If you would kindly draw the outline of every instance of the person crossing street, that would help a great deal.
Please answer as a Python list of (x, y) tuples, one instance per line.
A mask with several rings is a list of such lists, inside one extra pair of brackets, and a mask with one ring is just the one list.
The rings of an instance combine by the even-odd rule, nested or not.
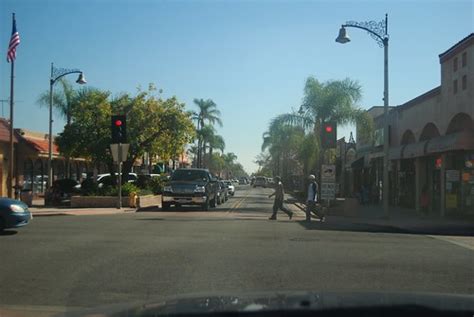
[(293, 214), (294, 213), (289, 210), (283, 205), (284, 199), (284, 194), (285, 196), (283, 184), (280, 177), (278, 176), (277, 176), (274, 178), (275, 182), (275, 191), (270, 196), (269, 194), (269, 198), (275, 196), (275, 198), (273, 208), (273, 213), (271, 217), (268, 219), (272, 220), (276, 220), (277, 218), (277, 212), (279, 209), (286, 213), (291, 221)]
[(311, 213), (313, 213), (320, 218), (321, 222), (325, 222), (325, 216), (322, 214), (318, 213), (317, 209), (318, 193), (318, 185), (316, 181), (316, 177), (312, 174), (308, 176), (309, 182), (307, 195), (306, 219), (307, 223), (311, 221)]

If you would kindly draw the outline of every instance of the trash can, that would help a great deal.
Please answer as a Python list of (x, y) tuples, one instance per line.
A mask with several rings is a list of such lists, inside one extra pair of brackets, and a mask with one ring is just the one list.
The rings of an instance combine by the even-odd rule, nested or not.
[(31, 207), (32, 205), (33, 198), (33, 194), (31, 189), (23, 189), (22, 191), (21, 189), (20, 200), (26, 204), (27, 204), (27, 206)]

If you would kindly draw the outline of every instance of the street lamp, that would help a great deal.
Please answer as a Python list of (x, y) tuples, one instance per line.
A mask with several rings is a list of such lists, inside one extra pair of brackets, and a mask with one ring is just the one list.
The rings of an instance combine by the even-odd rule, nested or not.
[(53, 138), (52, 134), (53, 114), (53, 87), (56, 81), (66, 75), (75, 73), (79, 74), (79, 76), (75, 83), (81, 84), (85, 84), (87, 83), (85, 79), (84, 75), (82, 71), (78, 69), (55, 68), (52, 62), (51, 64), (50, 90), (49, 120), (49, 136), (48, 159), (48, 163), (47, 167), (48, 175), (47, 184), (49, 189), (52, 185), (52, 181), (53, 177), (52, 172), (52, 158)]
[(350, 27), (357, 28), (367, 31), (377, 42), (379, 46), (384, 48), (384, 98), (383, 96), (384, 104), (384, 144), (383, 175), (383, 208), (385, 216), (389, 216), (388, 192), (389, 190), (389, 175), (388, 171), (389, 163), (388, 157), (389, 151), (389, 127), (388, 112), (389, 98), (388, 75), (388, 46), (389, 42), (388, 27), (388, 14), (385, 15), (385, 20), (378, 22), (374, 21), (364, 22), (359, 22), (349, 21), (341, 26), (338, 37), (336, 38), (336, 42), (343, 44), (350, 42), (350, 38), (347, 34), (346, 28)]

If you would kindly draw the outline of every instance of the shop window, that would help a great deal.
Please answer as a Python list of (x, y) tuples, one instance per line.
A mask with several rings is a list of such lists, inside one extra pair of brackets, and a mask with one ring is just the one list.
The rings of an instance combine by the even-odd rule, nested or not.
[(456, 94), (458, 90), (458, 81), (457, 79), (453, 81), (453, 94)]
[(456, 56), (453, 61), (453, 71), (456, 72), (458, 68), (458, 59)]
[(465, 67), (467, 64), (467, 52), (464, 52), (462, 55), (462, 67)]
[(467, 77), (465, 74), (462, 78), (462, 88), (464, 91), (467, 87)]

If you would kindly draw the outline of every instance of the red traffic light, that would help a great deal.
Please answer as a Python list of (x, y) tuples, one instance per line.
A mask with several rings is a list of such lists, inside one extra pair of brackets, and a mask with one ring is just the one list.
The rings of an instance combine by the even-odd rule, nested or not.
[(329, 125), (325, 127), (325, 131), (328, 133), (331, 133), (333, 129), (332, 126)]
[(122, 125), (122, 121), (120, 120), (116, 120), (115, 122), (115, 126), (121, 126)]

